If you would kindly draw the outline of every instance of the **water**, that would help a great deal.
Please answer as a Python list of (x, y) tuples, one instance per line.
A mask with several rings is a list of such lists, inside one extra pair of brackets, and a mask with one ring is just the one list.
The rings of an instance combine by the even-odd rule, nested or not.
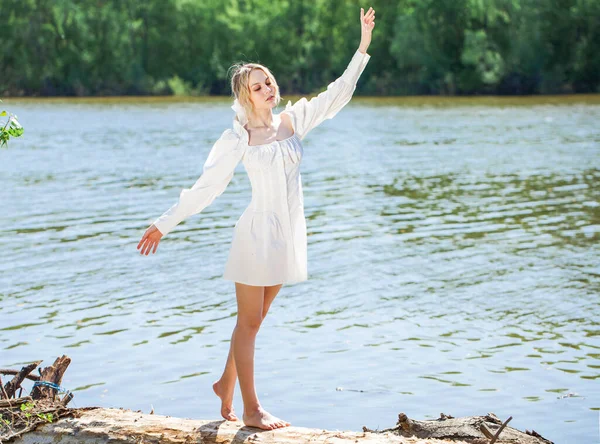
[[(309, 281), (282, 288), (257, 338), (256, 381), (259, 398), (267, 409), (297, 426), (352, 430), (393, 427), (400, 411), (415, 419), (436, 419), (441, 411), (456, 417), (494, 413), (520, 430), (533, 429), (557, 443), (595, 443), (599, 441), (600, 397), (600, 161), (600, 97), (592, 96), (531, 99), (355, 99), (338, 115), (307, 136), (302, 168), (308, 229)], [(174, 203), (181, 189), (195, 183), (211, 145), (231, 121), (230, 102), (218, 99), (184, 101), (131, 99), (107, 100), (5, 100), (4, 107), (17, 114), (27, 131), (0, 153), (0, 368), (15, 368), (41, 358), (47, 366), (64, 353), (73, 359), (61, 384), (75, 393), (71, 406), (121, 407), (159, 414), (202, 419), (219, 419), (219, 404), (210, 387), (222, 372), (237, 311), (233, 284), (221, 278), (235, 222), (250, 201), (250, 186), (241, 163), (226, 192), (201, 214), (188, 219), (162, 240), (156, 255), (141, 256), (135, 247), (148, 224)], [(238, 413), (243, 412), (239, 387), (234, 398)]]

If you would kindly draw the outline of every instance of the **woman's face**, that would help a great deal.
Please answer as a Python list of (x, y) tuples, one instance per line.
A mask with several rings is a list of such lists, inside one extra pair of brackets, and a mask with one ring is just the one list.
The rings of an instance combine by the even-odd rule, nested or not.
[(274, 107), (275, 103), (275, 97), (276, 91), (270, 80), (264, 72), (260, 69), (253, 69), (250, 74), (249, 77), (250, 99), (253, 105), (255, 110), (270, 109)]

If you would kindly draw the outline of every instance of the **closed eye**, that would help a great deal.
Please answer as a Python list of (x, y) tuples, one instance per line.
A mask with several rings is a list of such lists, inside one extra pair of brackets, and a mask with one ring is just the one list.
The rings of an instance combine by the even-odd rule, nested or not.
[[(255, 88), (255, 91), (259, 91), (261, 89), (260, 85), (256, 90)], [(266, 84), (266, 85), (270, 85), (272, 83), (269, 82), (267, 83)]]

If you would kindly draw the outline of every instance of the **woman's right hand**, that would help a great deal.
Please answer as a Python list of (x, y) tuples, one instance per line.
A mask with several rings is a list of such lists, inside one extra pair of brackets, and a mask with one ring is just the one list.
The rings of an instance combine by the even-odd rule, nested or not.
[(141, 248), (140, 254), (144, 255), (148, 255), (151, 249), (153, 248), (153, 254), (155, 253), (159, 243), (163, 235), (153, 224), (147, 229), (139, 243), (137, 247), (138, 251)]

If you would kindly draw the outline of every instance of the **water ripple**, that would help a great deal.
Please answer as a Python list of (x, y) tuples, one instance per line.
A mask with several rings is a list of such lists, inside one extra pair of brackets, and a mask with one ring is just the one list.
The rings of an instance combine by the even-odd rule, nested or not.
[[(353, 405), (369, 402), (361, 423), (395, 422), (389, 406), (410, 404), (412, 417), (426, 417), (449, 405), (455, 415), (472, 415), (475, 402), (522, 419), (521, 428), (534, 428), (557, 442), (580, 442), (597, 431), (600, 367), (600, 250), (600, 130), (600, 103), (587, 98), (535, 99), (455, 99), (355, 100), (333, 120), (325, 122), (306, 138), (302, 170), (309, 245), (309, 282), (284, 287), (271, 309), (256, 343), (257, 387), (264, 402), (277, 405), (277, 414), (309, 427), (358, 429)], [(147, 409), (152, 402), (163, 415), (213, 417), (218, 405), (196, 400), (214, 398), (210, 386), (223, 369), (237, 310), (233, 285), (221, 278), (235, 222), (250, 201), (250, 184), (241, 165), (225, 193), (200, 215), (186, 220), (162, 241), (157, 254), (142, 258), (135, 248), (146, 226), (173, 203), (181, 189), (196, 181), (209, 149), (231, 117), (229, 104), (222, 101), (68, 101), (10, 103), (28, 131), (1, 155), (0, 197), (5, 209), (0, 217), (0, 367), (16, 367), (41, 358), (46, 365), (63, 352), (73, 357), (73, 370), (63, 384), (78, 393), (75, 404)], [(431, 399), (448, 400), (443, 406), (432, 406)], [(555, 403), (577, 401), (557, 410)]]

